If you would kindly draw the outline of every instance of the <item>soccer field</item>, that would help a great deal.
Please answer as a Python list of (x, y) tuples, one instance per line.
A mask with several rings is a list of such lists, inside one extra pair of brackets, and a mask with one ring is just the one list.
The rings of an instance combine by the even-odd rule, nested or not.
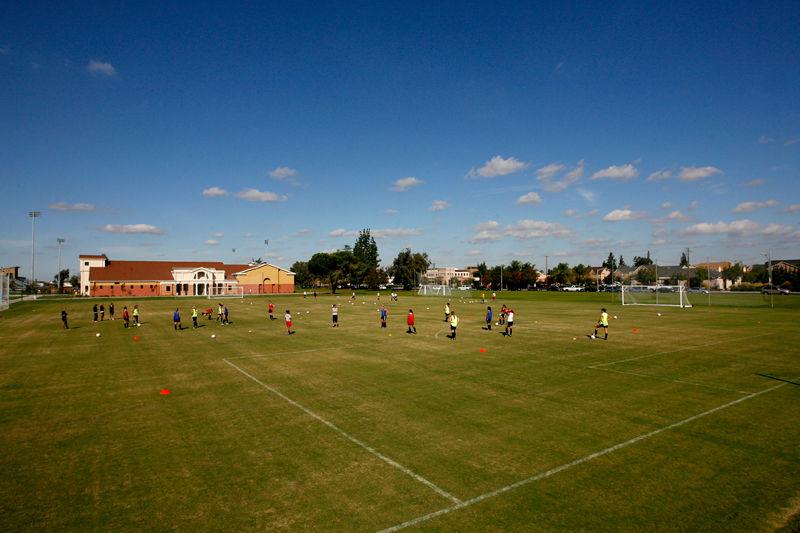
[[(496, 321), (502, 302), (515, 308), (514, 336), (482, 329), (485, 306), (471, 296), (455, 293), (450, 301), (461, 319), (456, 340), (448, 340), (442, 299), (401, 294), (399, 302), (388, 302), (388, 329), (381, 329), (374, 294), (360, 294), (354, 306), (347, 295), (303, 299), (302, 295), (275, 297), (277, 320), (266, 320), (267, 298), (228, 299), (231, 326), (201, 319), (202, 328), (191, 329), (190, 305), (205, 308), (218, 302), (202, 299), (115, 300), (118, 321), (91, 322), (91, 300), (23, 302), (2, 313), (0, 324), (0, 529), (121, 529), (382, 531), (403, 529), (478, 531), (674, 530), (767, 531), (800, 527), (800, 364), (798, 349), (800, 297), (784, 295), (771, 310), (760, 295), (731, 295), (691, 309), (620, 306), (609, 294), (514, 293), (500, 295), (494, 305)], [(612, 316), (609, 341), (588, 339), (602, 307)], [(122, 328), (122, 305), (140, 304), (143, 326)], [(418, 335), (406, 334), (405, 315), (410, 307), (415, 310)], [(281, 317), (291, 308), (297, 333), (288, 337)], [(330, 306), (338, 301), (341, 328), (330, 328)], [(172, 310), (181, 308), (184, 331), (173, 331)], [(59, 313), (66, 305), (72, 330), (61, 330)]]

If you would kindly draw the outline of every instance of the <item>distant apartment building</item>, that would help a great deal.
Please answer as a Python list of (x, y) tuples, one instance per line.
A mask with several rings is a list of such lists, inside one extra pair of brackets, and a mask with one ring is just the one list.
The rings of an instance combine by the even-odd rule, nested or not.
[(427, 282), (446, 285), (450, 285), (452, 280), (456, 280), (461, 285), (471, 283), (475, 274), (469, 269), (458, 269), (454, 267), (445, 267), (443, 268), (431, 268), (426, 271), (425, 276)]

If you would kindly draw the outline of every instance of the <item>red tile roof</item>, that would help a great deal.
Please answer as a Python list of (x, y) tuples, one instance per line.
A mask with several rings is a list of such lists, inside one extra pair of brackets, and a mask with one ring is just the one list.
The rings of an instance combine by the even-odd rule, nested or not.
[(233, 274), (250, 267), (247, 265), (233, 265), (212, 261), (116, 261), (110, 261), (106, 267), (90, 267), (89, 282), (126, 281), (172, 281), (173, 277), (171, 272), (173, 268), (193, 268), (204, 267), (224, 270), (227, 279), (233, 279)]
[(107, 259), (107, 256), (104, 254), (99, 255), (87, 254), (86, 254), (79, 255), (79, 258), (84, 258), (103, 259)]

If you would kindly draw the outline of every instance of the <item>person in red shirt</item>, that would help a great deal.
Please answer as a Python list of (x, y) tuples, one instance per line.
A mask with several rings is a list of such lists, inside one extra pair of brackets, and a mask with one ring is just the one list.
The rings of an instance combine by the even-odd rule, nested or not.
[(130, 324), (130, 317), (128, 309), (125, 305), (123, 311), (123, 318), (124, 328), (128, 328)]
[(289, 310), (287, 309), (284, 317), (285, 321), (285, 324), (287, 328), (287, 332), (290, 336), (294, 333), (291, 328), (292, 328), (292, 317)]
[(274, 305), (270, 300), (268, 307), (268, 317), (270, 320), (274, 320), (275, 318), (273, 314), (274, 310)]
[(409, 309), (407, 320), (407, 322), (408, 328), (407, 333), (412, 333), (416, 334), (417, 333), (415, 325), (415, 320), (414, 313), (412, 309)]

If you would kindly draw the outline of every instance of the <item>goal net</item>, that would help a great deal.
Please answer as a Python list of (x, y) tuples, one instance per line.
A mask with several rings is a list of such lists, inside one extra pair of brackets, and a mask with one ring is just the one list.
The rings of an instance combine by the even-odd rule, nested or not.
[(447, 285), (421, 285), (418, 291), (418, 295), (429, 296), (451, 296), (452, 292), (451, 288)]
[(221, 287), (211, 287), (208, 294), (208, 299), (237, 298), (243, 298), (244, 294), (244, 288), (230, 285), (225, 285)]
[(685, 287), (681, 285), (623, 285), (621, 293), (622, 305), (674, 306), (684, 308), (692, 306), (687, 297), (687, 293)]

